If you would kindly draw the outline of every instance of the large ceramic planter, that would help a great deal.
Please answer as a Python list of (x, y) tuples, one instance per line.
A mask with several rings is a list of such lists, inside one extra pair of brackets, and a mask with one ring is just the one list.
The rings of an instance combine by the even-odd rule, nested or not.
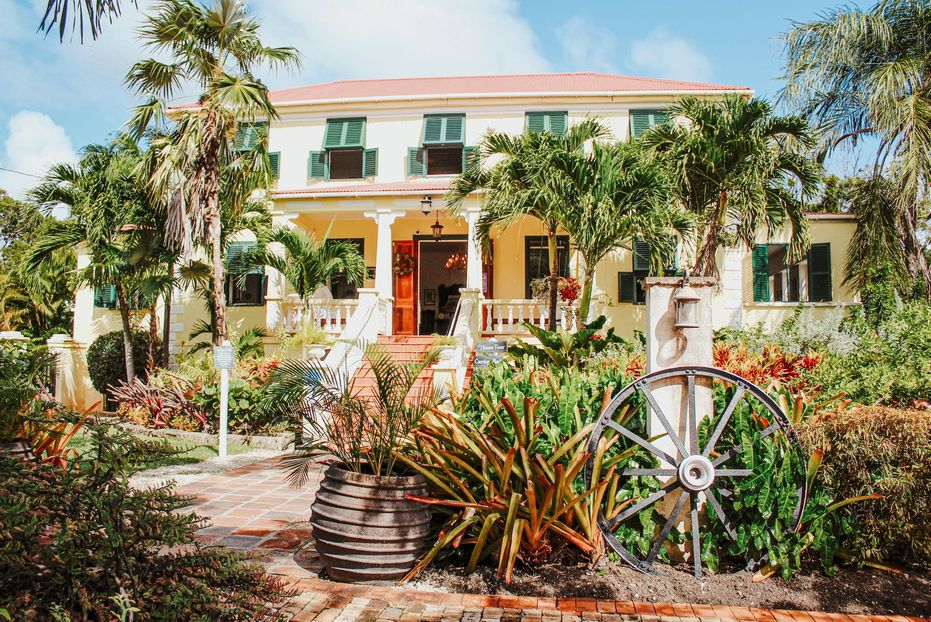
[(401, 578), (413, 567), (424, 548), (430, 529), (431, 514), (427, 505), (407, 500), (404, 495), (427, 495), (426, 481), (420, 475), (400, 477), (359, 474), (331, 465), (326, 470), (312, 507), (311, 521), (316, 550), (331, 579), (351, 582), (395, 581)]
[(25, 440), (15, 440), (8, 442), (0, 442), (0, 454), (16, 459), (27, 461), (35, 461), (35, 456), (29, 443)]

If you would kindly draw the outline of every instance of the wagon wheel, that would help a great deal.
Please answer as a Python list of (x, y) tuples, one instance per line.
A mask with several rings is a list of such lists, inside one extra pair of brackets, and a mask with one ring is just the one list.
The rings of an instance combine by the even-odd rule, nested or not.
[[(626, 505), (606, 517), (603, 503), (598, 518), (599, 527), (607, 543), (623, 560), (642, 572), (657, 573), (654, 564), (677, 525), (687, 520), (692, 553), (691, 560), (695, 576), (702, 575), (701, 534), (714, 520), (719, 522), (728, 536), (736, 541), (739, 525), (731, 522), (732, 489), (743, 478), (758, 476), (770, 465), (763, 461), (748, 469), (746, 463), (755, 461), (755, 456), (744, 456), (743, 438), (734, 428), (750, 421), (760, 438), (802, 455), (800, 445), (789, 421), (776, 403), (760, 388), (736, 375), (711, 367), (689, 366), (671, 368), (651, 373), (634, 381), (617, 394), (602, 413), (590, 438), (588, 449), (591, 454), (585, 472), (586, 486), (591, 487), (596, 450), (603, 439), (620, 441), (638, 449), (652, 463), (647, 469), (638, 464), (619, 466), (619, 491), (633, 478), (654, 478), (655, 491)], [(627, 549), (616, 535), (619, 529), (638, 520), (640, 513), (652, 510), (662, 519), (654, 528), (648, 552)], [(674, 430), (667, 413), (660, 408), (655, 394), (659, 388), (677, 384), (681, 401), (679, 412), (686, 421)], [(713, 413), (701, 413), (696, 399), (696, 384), (713, 388), (716, 383), (726, 392), (723, 407)], [(637, 433), (619, 422), (636, 410), (648, 417), (651, 411), (664, 429), (652, 437)], [(807, 497), (807, 483), (803, 466), (790, 475), (798, 499), (787, 530), (798, 528)], [(771, 461), (779, 457), (779, 452), (767, 452)], [(748, 567), (756, 565), (761, 560), (752, 560)], [(687, 501), (689, 506), (687, 515), (683, 512)]]

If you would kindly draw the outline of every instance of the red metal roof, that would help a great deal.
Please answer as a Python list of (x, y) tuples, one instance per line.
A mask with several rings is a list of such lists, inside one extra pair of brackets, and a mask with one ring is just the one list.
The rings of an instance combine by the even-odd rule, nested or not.
[(449, 188), (450, 178), (442, 179), (429, 179), (397, 182), (330, 185), (322, 184), (307, 188), (277, 190), (272, 193), (275, 197), (311, 196), (309, 197), (376, 195), (410, 194), (419, 193), (445, 193)]
[(489, 96), (499, 94), (525, 94), (648, 93), (722, 91), (752, 91), (746, 87), (587, 72), (578, 73), (529, 74), (404, 78), (361, 80), (345, 80), (271, 91), (271, 101), (276, 104), (319, 101), (440, 96)]

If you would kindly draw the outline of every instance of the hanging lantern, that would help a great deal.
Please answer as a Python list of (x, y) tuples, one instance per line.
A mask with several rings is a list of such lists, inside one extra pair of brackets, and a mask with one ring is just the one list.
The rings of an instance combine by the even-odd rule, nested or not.
[(433, 240), (437, 241), (441, 240), (442, 236), (442, 232), (444, 228), (438, 221), (438, 214), (435, 224), (431, 226)]
[(676, 310), (676, 321), (674, 325), (676, 329), (695, 328), (699, 328), (698, 313), (698, 304), (702, 297), (690, 286), (687, 274), (681, 286), (673, 297)]
[(425, 196), (420, 202), (423, 215), (427, 215), (431, 212), (432, 206), (432, 200), (430, 196)]

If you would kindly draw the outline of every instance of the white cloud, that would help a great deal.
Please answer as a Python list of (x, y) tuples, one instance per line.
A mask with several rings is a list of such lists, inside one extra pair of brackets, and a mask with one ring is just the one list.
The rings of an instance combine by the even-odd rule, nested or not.
[[(75, 162), (77, 158), (70, 138), (64, 129), (44, 113), (26, 110), (15, 113), (10, 119), (8, 125), (9, 134), (4, 146), (3, 167), (35, 175), (43, 175), (51, 165), (61, 162)], [(39, 180), (35, 178), (6, 171), (0, 171), (0, 186), (14, 197), (22, 198), (25, 192)]]
[(581, 17), (575, 15), (555, 29), (555, 33), (569, 70), (583, 71), (616, 72), (617, 47), (617, 40), (615, 35), (610, 29), (593, 24)]
[(520, 17), (516, 0), (474, 0), (467, 2), (456, 0), (322, 0), (311, 2), (282, 2), (278, 0), (262, 0), (252, 5), (262, 22), (263, 41), (269, 45), (292, 45), (303, 53), (303, 68), (299, 76), (284, 75), (270, 81), (275, 86), (302, 84), (331, 79), (496, 73), (537, 72), (548, 70), (549, 64), (539, 50), (537, 38), (527, 21)]
[(666, 27), (662, 26), (654, 30), (643, 39), (635, 40), (631, 45), (630, 60), (633, 67), (651, 77), (705, 82), (711, 80), (713, 72), (711, 62), (701, 50), (686, 40), (673, 34)]

